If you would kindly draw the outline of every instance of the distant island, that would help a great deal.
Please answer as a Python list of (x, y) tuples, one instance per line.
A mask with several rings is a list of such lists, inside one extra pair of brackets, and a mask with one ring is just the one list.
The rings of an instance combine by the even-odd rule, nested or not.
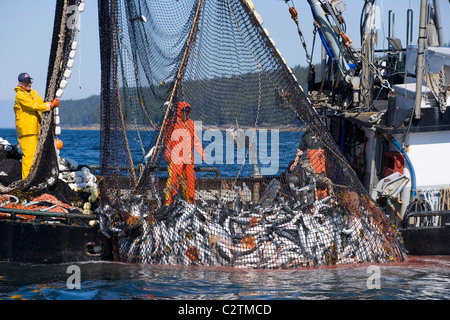
[(80, 99), (74, 100), (61, 100), (60, 106), (61, 106), (59, 114), (61, 126), (64, 128), (73, 129), (83, 129), (85, 130), (94, 129), (92, 130), (99, 129), (100, 119), (100, 95), (94, 95), (87, 98)]
[[(64, 129), (79, 130), (100, 130), (100, 95), (93, 95), (87, 98), (77, 99), (61, 100), (61, 107), (59, 112), (61, 125)], [(300, 85), (306, 90), (307, 86), (307, 81), (308, 67), (297, 66), (291, 69)]]

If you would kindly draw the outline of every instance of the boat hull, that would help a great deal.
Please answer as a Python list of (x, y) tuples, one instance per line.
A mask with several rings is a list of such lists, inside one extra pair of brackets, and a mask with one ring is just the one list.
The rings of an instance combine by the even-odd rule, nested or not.
[(66, 263), (70, 262), (112, 260), (112, 253), (110, 240), (103, 236), (97, 227), (81, 226), (76, 226), (64, 224), (51, 224), (5, 219), (0, 220), (0, 260), (5, 261), (29, 263)]
[(400, 230), (407, 251), (409, 255), (450, 255), (450, 227), (424, 227), (422, 228), (413, 228)]

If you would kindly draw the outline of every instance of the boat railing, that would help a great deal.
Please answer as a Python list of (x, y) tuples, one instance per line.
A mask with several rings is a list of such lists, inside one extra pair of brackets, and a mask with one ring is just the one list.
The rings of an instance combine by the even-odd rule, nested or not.
[(53, 218), (62, 218), (66, 219), (66, 220), (69, 225), (72, 219), (93, 220), (97, 219), (97, 216), (92, 214), (84, 214), (56, 212), (52, 212), (36, 210), (28, 210), (9, 208), (0, 207), (0, 212), (11, 214), (9, 218), (11, 220), (22, 219), (16, 215), (23, 215), (40, 217)]
[(437, 211), (421, 211), (411, 212), (406, 215), (403, 220), (403, 229), (413, 228), (436, 227), (450, 227), (450, 210), (439, 210)]
[[(209, 173), (207, 172), (214, 173), (215, 173), (216, 177), (220, 177), (221, 175), (220, 171), (218, 168), (214, 167), (195, 167), (194, 170), (196, 172)], [(96, 165), (79, 165), (79, 167), (85, 167), (89, 169), (92, 174), (99, 174), (100, 170), (100, 166)], [(167, 171), (167, 167), (163, 166), (159, 166), (161, 167), (157, 167), (153, 168), (159, 171)], [(138, 172), (142, 172), (143, 168), (143, 166), (138, 166), (134, 169)], [(130, 170), (130, 167), (120, 167), (117, 169), (122, 170)]]

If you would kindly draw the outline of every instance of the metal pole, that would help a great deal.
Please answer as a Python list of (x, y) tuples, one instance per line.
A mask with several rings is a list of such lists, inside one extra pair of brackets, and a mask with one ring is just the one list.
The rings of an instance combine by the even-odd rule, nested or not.
[(426, 42), (426, 36), (427, 4), (427, 0), (421, 0), (420, 16), (419, 25), (419, 36), (417, 57), (416, 64), (416, 89), (415, 106), (414, 104), (415, 112), (415, 118), (420, 120), (421, 116), (421, 100), (422, 88), (423, 74), (424, 54)]
[[(389, 10), (388, 15), (388, 37), (393, 38), (394, 38), (395, 22), (395, 13), (393, 10)], [(393, 49), (391, 45), (389, 43), (388, 47), (389, 51)]]
[(318, 0), (307, 0), (312, 10), (314, 19), (316, 20), (320, 28), (318, 30), (320, 36), (324, 46), (327, 46), (327, 50), (330, 56), (333, 60), (338, 66), (341, 72), (345, 77), (351, 69), (346, 59), (343, 55), (339, 42), (339, 36), (334, 30), (332, 26), (326, 17), (327, 15), (323, 8), (322, 3)]
[(15, 217), (15, 215), (19, 214), (23, 215), (40, 216), (47, 217), (64, 218), (71, 219), (69, 218), (80, 219), (88, 219), (90, 220), (97, 219), (97, 216), (93, 214), (85, 214), (69, 213), (55, 212), (51, 212), (36, 210), (29, 210), (9, 208), (0, 207), (0, 212), (8, 213)]
[(406, 47), (408, 48), (412, 41), (413, 33), (413, 11), (412, 9), (408, 9), (407, 12), (407, 26), (406, 43)]
[(435, 18), (435, 23), (437, 31), (438, 39), (439, 46), (444, 46), (444, 38), (443, 33), (441, 16), (439, 0), (434, 0)]

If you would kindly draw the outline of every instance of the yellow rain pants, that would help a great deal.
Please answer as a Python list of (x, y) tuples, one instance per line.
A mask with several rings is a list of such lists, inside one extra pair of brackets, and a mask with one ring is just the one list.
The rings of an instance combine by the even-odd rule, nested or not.
[(37, 144), (38, 135), (28, 135), (22, 136), (18, 138), (23, 154), (22, 159), (22, 179), (25, 179), (28, 175), (30, 171), (32, 163), (33, 163), (35, 152)]

